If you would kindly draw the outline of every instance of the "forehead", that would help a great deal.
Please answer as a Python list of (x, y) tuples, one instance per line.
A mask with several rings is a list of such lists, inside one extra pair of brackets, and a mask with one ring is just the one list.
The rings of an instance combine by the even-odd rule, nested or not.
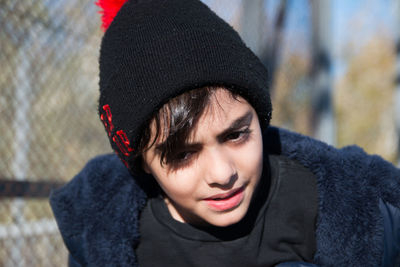
[(208, 105), (205, 109), (198, 122), (197, 126), (208, 124), (225, 124), (226, 120), (234, 119), (238, 116), (243, 115), (243, 113), (254, 108), (241, 96), (235, 96), (225, 89), (217, 89), (211, 97)]
[(205, 109), (198, 122), (192, 131), (189, 137), (189, 141), (197, 138), (201, 135), (211, 135), (218, 134), (222, 131), (228, 128), (234, 121), (243, 116), (247, 113), (251, 112), (255, 112), (251, 105), (243, 98), (240, 96), (234, 96), (226, 90), (220, 89), (222, 90), (216, 90), (216, 92), (211, 96), (209, 104)]

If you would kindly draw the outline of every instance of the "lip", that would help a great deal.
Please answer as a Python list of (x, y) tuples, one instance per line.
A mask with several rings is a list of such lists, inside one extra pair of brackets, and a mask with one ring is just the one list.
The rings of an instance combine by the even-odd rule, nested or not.
[(242, 201), (244, 197), (244, 191), (245, 187), (243, 185), (242, 187), (235, 189), (229, 191), (229, 192), (225, 193), (217, 194), (210, 197), (204, 199), (204, 200), (211, 209), (218, 211), (227, 211), (232, 209), (238, 206)]

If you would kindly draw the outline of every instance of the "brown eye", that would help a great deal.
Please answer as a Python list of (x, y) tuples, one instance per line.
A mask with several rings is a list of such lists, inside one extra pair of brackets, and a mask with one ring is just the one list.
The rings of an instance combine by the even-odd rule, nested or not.
[(241, 132), (234, 132), (226, 136), (226, 139), (229, 140), (234, 140), (239, 138), (243, 133)]
[(225, 140), (228, 141), (239, 141), (246, 138), (249, 134), (250, 133), (250, 129), (246, 128), (246, 129), (238, 131), (235, 131), (226, 135)]
[(185, 152), (181, 152), (176, 155), (175, 160), (178, 161), (185, 161), (189, 159), (193, 153), (194, 152), (187, 151), (183, 151)]
[(183, 168), (187, 166), (191, 163), (193, 159), (196, 154), (196, 151), (182, 151), (184, 152), (179, 152), (173, 156), (172, 160), (169, 163), (169, 167), (171, 167), (173, 169), (178, 169)]

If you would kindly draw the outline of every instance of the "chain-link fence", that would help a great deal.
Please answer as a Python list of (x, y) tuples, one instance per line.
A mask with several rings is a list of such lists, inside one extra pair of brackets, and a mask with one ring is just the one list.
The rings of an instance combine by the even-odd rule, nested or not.
[[(110, 152), (108, 141), (97, 115), (98, 81), (98, 52), (102, 33), (100, 29), (100, 16), (93, 0), (44, 0), (28, 1), (0, 0), (0, 59), (1, 63), (0, 86), (0, 266), (66, 266), (67, 254), (49, 206), (47, 197), (50, 189), (65, 183), (79, 171), (88, 159), (100, 153)], [(302, 9), (296, 9), (289, 17), (286, 1), (204, 0), (209, 6), (241, 32), (248, 44), (274, 72), (272, 77), (274, 82), (274, 123), (306, 133), (311, 134), (309, 119), (312, 111), (310, 83), (306, 78), (309, 72), (311, 63), (310, 2), (303, 0)], [(390, 112), (391, 107), (390, 76), (376, 77), (382, 94), (371, 94), (374, 102), (380, 103), (378, 114), (384, 109), (385, 118), (378, 127), (382, 135), (373, 135), (366, 143), (372, 143), (379, 139), (383, 140), (393, 155), (394, 140)], [(350, 97), (346, 88), (351, 88), (359, 100), (360, 94), (353, 86), (351, 77), (335, 97), (337, 103), (345, 103)], [(293, 20), (294, 13), (306, 23), (297, 25), (296, 31), (282, 32), (287, 21)], [(344, 110), (350, 105), (336, 105), (336, 118), (345, 122), (351, 112)], [(389, 58), (380, 70), (386, 75), (391, 67)], [(354, 65), (368, 70), (368, 61), (360, 60), (367, 63)], [(354, 123), (350, 121), (348, 126), (342, 122), (343, 128), (349, 129)], [(383, 96), (386, 102), (375, 101)], [(370, 85), (372, 92), (376, 92), (374, 85)], [(393, 57), (389, 54), (382, 55), (386, 58)], [(366, 104), (356, 110), (362, 110)], [(372, 51), (382, 51), (378, 48)], [(369, 126), (374, 124), (364, 123)]]
[(97, 83), (99, 42), (102, 34), (99, 28), (100, 24), (98, 10), (92, 1), (59, 1), (49, 0), (25, 1), (3, 0), (0, 5), (0, 22), (2, 26), (0, 33), (0, 59), (1, 63), (0, 82), (0, 110), (1, 114), (0, 127), (0, 174), (2, 195), (9, 195), (0, 199), (0, 266), (65, 266), (67, 261), (67, 253), (60, 236), (46, 197), (50, 188), (69, 180), (83, 165), (90, 157), (102, 152), (109, 151), (108, 142), (97, 117), (96, 106), (98, 90)]

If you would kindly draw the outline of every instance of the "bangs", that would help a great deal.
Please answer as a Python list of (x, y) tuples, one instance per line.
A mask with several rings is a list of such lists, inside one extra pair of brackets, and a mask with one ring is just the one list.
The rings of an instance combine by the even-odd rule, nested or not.
[(183, 150), (198, 122), (200, 118), (209, 107), (211, 99), (217, 90), (226, 90), (233, 99), (237, 100), (236, 94), (225, 88), (218, 86), (208, 86), (195, 89), (184, 93), (172, 99), (163, 106), (155, 115), (144, 131), (140, 141), (138, 154), (143, 155), (141, 154), (156, 145), (160, 155), (160, 164), (170, 164), (174, 159), (176, 154)]

